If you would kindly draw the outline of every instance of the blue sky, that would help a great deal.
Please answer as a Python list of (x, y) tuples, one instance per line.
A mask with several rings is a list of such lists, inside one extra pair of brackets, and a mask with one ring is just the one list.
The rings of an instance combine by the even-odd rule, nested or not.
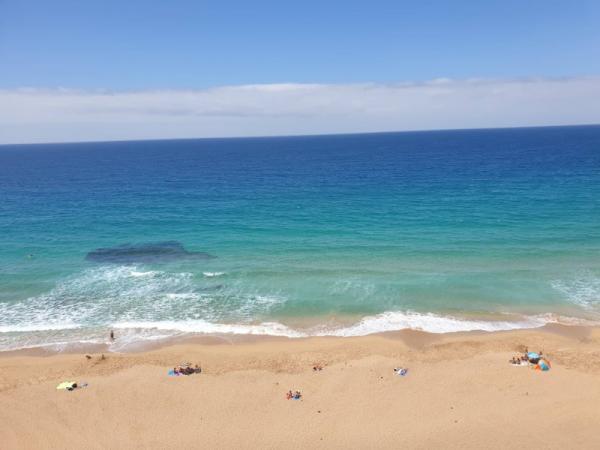
[(0, 144), (11, 143), (334, 133), (600, 123), (600, 0), (422, 1), (254, 1), (26, 0), (0, 0)]
[(108, 0), (96, 1), (0, 0), (0, 88), (9, 88), (25, 86), (124, 89), (192, 89), (234, 84), (295, 82), (300, 83), (333, 83), (418, 81), (441, 77), (466, 78), (558, 77), (600, 74), (600, 1), (524, 1), (297, 1), (168, 1)]

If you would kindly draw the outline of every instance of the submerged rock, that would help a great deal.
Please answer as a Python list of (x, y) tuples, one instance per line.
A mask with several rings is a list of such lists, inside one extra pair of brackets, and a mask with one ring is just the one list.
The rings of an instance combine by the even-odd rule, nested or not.
[(176, 241), (167, 241), (163, 242), (135, 244), (125, 244), (113, 247), (99, 248), (90, 252), (86, 256), (86, 260), (98, 262), (119, 263), (123, 264), (132, 263), (146, 263), (165, 262), (186, 259), (211, 259), (215, 257), (207, 253), (189, 251), (184, 248), (182, 244)]

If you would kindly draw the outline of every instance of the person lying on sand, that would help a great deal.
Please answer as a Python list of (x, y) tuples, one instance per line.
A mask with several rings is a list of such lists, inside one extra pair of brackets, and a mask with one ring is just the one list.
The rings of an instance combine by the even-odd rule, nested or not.
[(196, 364), (193, 368), (189, 363), (187, 364), (178, 366), (173, 369), (173, 374), (176, 375), (186, 375), (197, 374), (201, 373), (201, 367)]
[(319, 363), (318, 363), (313, 366), (313, 371), (319, 371), (323, 370), (323, 365)]

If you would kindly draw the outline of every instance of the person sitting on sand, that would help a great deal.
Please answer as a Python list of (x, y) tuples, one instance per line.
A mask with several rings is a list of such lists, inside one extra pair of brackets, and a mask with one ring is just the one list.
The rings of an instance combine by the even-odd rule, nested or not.
[(300, 399), (302, 395), (300, 391), (296, 390), (298, 391), (295, 391), (293, 398), (297, 400), (298, 399)]
[(194, 367), (194, 373), (198, 373), (197, 374), (201, 373), (201, 369), (197, 363)]
[(293, 398), (293, 394), (291, 390), (289, 390), (286, 395), (286, 399), (288, 400)]

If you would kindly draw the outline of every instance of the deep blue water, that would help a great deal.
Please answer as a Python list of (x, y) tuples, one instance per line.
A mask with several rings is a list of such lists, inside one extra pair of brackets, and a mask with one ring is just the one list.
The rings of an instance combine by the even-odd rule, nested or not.
[[(600, 126), (371, 134), (332, 136), (0, 146), (0, 348), (75, 340), (103, 341), (108, 328), (117, 327), (124, 343), (186, 331), (264, 333), (293, 335), (325, 333), (354, 334), (408, 327), (439, 331), (478, 328), (488, 329), (536, 325), (568, 316), (596, 320), (600, 307)], [(186, 252), (204, 252), (216, 258), (190, 258), (185, 255), (138, 257), (146, 244), (174, 241)], [(88, 252), (125, 244), (133, 246), (134, 259), (112, 262), (85, 259)]]

